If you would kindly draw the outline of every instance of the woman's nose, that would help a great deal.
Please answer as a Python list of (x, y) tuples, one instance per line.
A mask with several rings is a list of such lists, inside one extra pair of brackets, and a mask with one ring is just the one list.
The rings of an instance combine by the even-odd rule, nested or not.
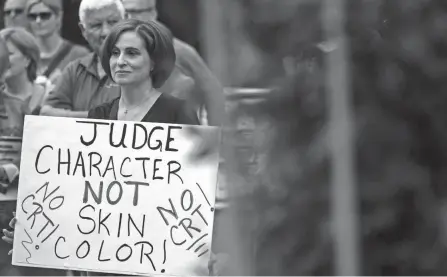
[(120, 66), (124, 66), (126, 64), (125, 59), (123, 54), (120, 54), (118, 57), (117, 61), (117, 65)]

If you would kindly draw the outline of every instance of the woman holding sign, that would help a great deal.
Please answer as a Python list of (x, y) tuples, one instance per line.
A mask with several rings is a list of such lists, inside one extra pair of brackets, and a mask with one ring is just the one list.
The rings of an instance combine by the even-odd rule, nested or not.
[[(161, 93), (158, 90), (170, 75), (175, 63), (175, 54), (172, 43), (172, 37), (168, 30), (158, 23), (133, 20), (128, 20), (117, 24), (104, 42), (101, 59), (102, 65), (107, 75), (115, 81), (121, 88), (121, 97), (92, 109), (89, 113), (89, 118), (112, 120), (122, 120), (179, 124), (199, 124), (195, 111), (187, 109), (184, 101)], [(201, 275), (209, 273), (206, 263), (196, 267), (194, 263), (194, 271)], [(6, 232), (5, 236), (12, 242), (13, 234)], [(101, 273), (89, 272), (89, 275), (101, 275)], [(215, 267), (211, 266), (213, 272)], [(213, 265), (213, 259), (210, 264)]]
[(162, 94), (158, 89), (163, 85), (170, 75), (174, 67), (176, 57), (173, 45), (173, 38), (168, 29), (155, 21), (147, 22), (133, 19), (129, 19), (116, 24), (104, 42), (101, 57), (101, 62), (106, 74), (121, 87), (121, 96), (108, 103), (104, 104), (93, 109), (89, 113), (89, 118), (100, 119), (117, 120), (199, 125), (199, 121), (194, 111), (187, 108), (185, 102), (168, 94)]
[[(159, 23), (154, 21), (146, 22), (134, 19), (129, 19), (116, 24), (104, 42), (101, 55), (101, 63), (107, 75), (121, 87), (121, 96), (109, 102), (99, 106), (89, 111), (88, 117), (95, 119), (118, 120), (175, 124), (200, 125), (195, 111), (187, 108), (186, 102), (171, 95), (161, 93), (158, 89), (166, 82), (174, 68), (176, 56), (173, 45), (173, 37), (169, 30)], [(213, 254), (208, 267), (210, 275), (217, 272), (216, 259)], [(196, 271), (205, 273), (202, 268)], [(99, 272), (94, 274), (101, 275)]]

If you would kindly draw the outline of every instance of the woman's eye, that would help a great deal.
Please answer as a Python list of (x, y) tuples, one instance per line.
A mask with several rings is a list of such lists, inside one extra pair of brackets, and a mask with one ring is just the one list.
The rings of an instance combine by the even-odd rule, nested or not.
[(112, 55), (115, 56), (119, 55), (119, 51), (117, 49), (113, 49), (111, 52)]
[(127, 53), (129, 56), (134, 56), (138, 55), (138, 51), (132, 50), (128, 50)]

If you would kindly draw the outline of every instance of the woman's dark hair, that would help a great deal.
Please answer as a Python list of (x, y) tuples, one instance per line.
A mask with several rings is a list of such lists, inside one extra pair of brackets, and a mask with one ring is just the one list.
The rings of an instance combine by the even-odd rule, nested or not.
[(30, 61), (26, 69), (28, 78), (32, 82), (36, 80), (37, 74), (38, 65), (40, 61), (40, 51), (36, 41), (33, 35), (23, 28), (17, 27), (7, 28), (0, 31), (0, 36), (4, 41), (9, 41), (15, 45), (20, 51), (23, 55), (27, 57)]
[(101, 53), (101, 63), (108, 76), (113, 79), (110, 68), (110, 59), (112, 51), (117, 41), (122, 34), (129, 31), (137, 33), (145, 43), (147, 51), (154, 65), (154, 67), (151, 72), (151, 76), (154, 88), (160, 88), (169, 77), (174, 67), (176, 58), (173, 43), (173, 37), (170, 31), (165, 27), (159, 23), (153, 21), (147, 22), (134, 19), (126, 19), (115, 25), (111, 32), (107, 37), (104, 42)]

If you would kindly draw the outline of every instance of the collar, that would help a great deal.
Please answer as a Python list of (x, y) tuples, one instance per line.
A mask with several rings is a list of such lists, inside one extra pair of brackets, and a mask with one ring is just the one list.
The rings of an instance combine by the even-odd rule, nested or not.
[(98, 73), (97, 69), (97, 65), (99, 61), (99, 56), (95, 53), (91, 53), (81, 58), (79, 63), (86, 69), (86, 71), (93, 75), (98, 79), (101, 79)]

